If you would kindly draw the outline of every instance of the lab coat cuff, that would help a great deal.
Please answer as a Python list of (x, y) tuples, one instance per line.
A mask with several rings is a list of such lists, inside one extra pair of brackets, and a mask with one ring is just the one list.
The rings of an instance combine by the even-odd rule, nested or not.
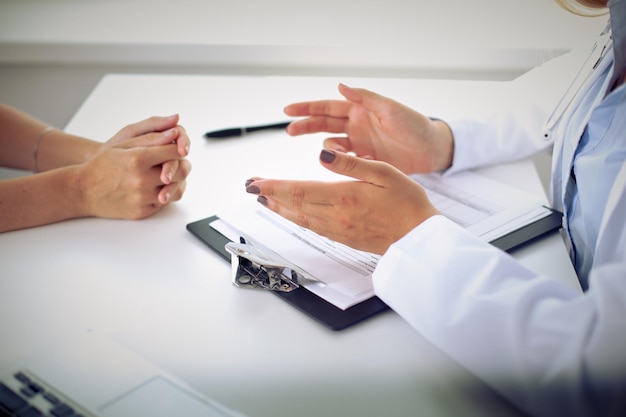
[(429, 218), (416, 227), (399, 240), (392, 244), (379, 261), (373, 275), (373, 282), (376, 295), (384, 295), (387, 291), (397, 269), (406, 267), (407, 262), (416, 264), (420, 263), (421, 255), (416, 254), (426, 252), (429, 245), (430, 237), (434, 235), (440, 236), (447, 233), (452, 229), (452, 234), (460, 233), (469, 233), (442, 215), (436, 215)]
[(480, 155), (476, 155), (476, 141), (472, 139), (477, 127), (475, 121), (463, 119), (451, 120), (445, 120), (453, 134), (454, 142), (453, 161), (451, 167), (444, 171), (444, 175), (448, 175), (478, 166), (477, 161), (480, 161)]

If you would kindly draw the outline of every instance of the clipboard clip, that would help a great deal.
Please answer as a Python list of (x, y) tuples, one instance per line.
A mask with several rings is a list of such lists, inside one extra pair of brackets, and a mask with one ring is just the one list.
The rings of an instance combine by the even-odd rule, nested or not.
[(232, 276), (232, 281), (236, 286), (246, 288), (263, 289), (271, 291), (290, 292), (300, 287), (299, 286), (298, 280), (308, 280), (301, 273), (296, 270), (298, 268), (271, 251), (262, 249), (249, 243), (248, 244), (243, 237), (240, 239), (241, 243), (230, 242), (225, 245), (225, 249), (231, 254)]

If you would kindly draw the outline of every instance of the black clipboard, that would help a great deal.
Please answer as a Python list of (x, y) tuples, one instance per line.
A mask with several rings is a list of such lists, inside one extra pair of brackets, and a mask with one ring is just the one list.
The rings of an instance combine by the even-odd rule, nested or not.
[[(279, 297), (325, 326), (335, 331), (342, 330), (389, 309), (384, 302), (375, 296), (345, 310), (340, 309), (303, 287), (300, 287), (288, 293), (272, 291), (269, 292)], [(495, 246), (503, 250), (511, 251), (535, 240), (548, 233), (561, 227), (562, 214), (553, 210), (549, 215), (491, 242)], [(225, 245), (231, 241), (209, 225), (220, 217), (214, 215), (188, 224), (185, 228), (218, 254), (229, 263), (231, 255), (225, 250)]]
[(562, 213), (549, 208), (550, 214), (513, 231), (508, 234), (494, 240), (489, 243), (508, 252), (515, 250), (533, 242), (547, 234), (562, 227)]
[[(373, 297), (347, 309), (343, 310), (330, 303), (303, 287), (300, 287), (288, 293), (273, 291), (271, 293), (281, 298), (293, 306), (332, 330), (338, 331), (346, 328), (390, 308), (377, 297)], [(206, 244), (224, 259), (229, 262), (231, 257), (224, 247), (231, 241), (209, 225), (220, 217), (212, 216), (207, 218), (187, 224), (187, 230)]]

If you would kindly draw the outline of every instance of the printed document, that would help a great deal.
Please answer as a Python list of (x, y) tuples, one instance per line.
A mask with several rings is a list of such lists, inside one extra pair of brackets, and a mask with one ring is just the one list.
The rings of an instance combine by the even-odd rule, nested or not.
[[(236, 213), (224, 215), (210, 225), (231, 240), (238, 242), (240, 237), (244, 237), (248, 243), (268, 248), (298, 267), (312, 281), (302, 284), (310, 291), (341, 309), (346, 309), (374, 296), (371, 276), (380, 257), (374, 254), (356, 250), (326, 238), (286, 220), (255, 202)], [(550, 210), (542, 205), (542, 201), (537, 196), (471, 172), (464, 172), (449, 176), (442, 176), (437, 173), (411, 176), (424, 187), (431, 201), (442, 214), (487, 242), (492, 241), (510, 232), (550, 214)]]

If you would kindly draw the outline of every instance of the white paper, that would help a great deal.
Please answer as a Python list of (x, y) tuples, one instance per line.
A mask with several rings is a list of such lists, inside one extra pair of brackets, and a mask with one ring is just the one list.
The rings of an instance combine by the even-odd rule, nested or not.
[(356, 250), (323, 237), (309, 230), (298, 226), (262, 207), (246, 214), (242, 212), (221, 216), (221, 220), (214, 221), (211, 226), (233, 241), (238, 241), (241, 236), (254, 245), (262, 245), (269, 248), (293, 264), (308, 277), (319, 282), (307, 282), (303, 284), (307, 289), (341, 309), (345, 309), (370, 298), (374, 295), (371, 276), (380, 258), (378, 255)]
[(523, 226), (550, 214), (550, 210), (542, 205), (542, 201), (535, 195), (490, 179), (481, 175), (468, 171), (449, 176), (443, 176), (439, 174), (418, 174), (410, 176), (424, 187), (431, 202), (443, 215), (486, 241), (490, 242), (511, 232)]
[[(374, 296), (372, 274), (380, 258), (378, 255), (356, 250), (328, 239), (286, 220), (255, 202), (248, 206), (244, 204), (237, 212), (219, 215), (221, 219), (211, 223), (212, 227), (233, 241), (239, 241), (240, 235), (251, 243), (265, 246), (296, 266), (310, 278), (319, 282), (307, 282), (303, 284), (307, 289), (341, 309), (346, 309)], [(549, 210), (542, 206), (541, 200), (534, 195), (471, 172), (464, 172), (449, 176), (435, 174), (415, 175), (411, 177), (424, 186), (432, 203), (445, 216), (488, 242), (492, 241), (522, 226), (549, 214)]]

